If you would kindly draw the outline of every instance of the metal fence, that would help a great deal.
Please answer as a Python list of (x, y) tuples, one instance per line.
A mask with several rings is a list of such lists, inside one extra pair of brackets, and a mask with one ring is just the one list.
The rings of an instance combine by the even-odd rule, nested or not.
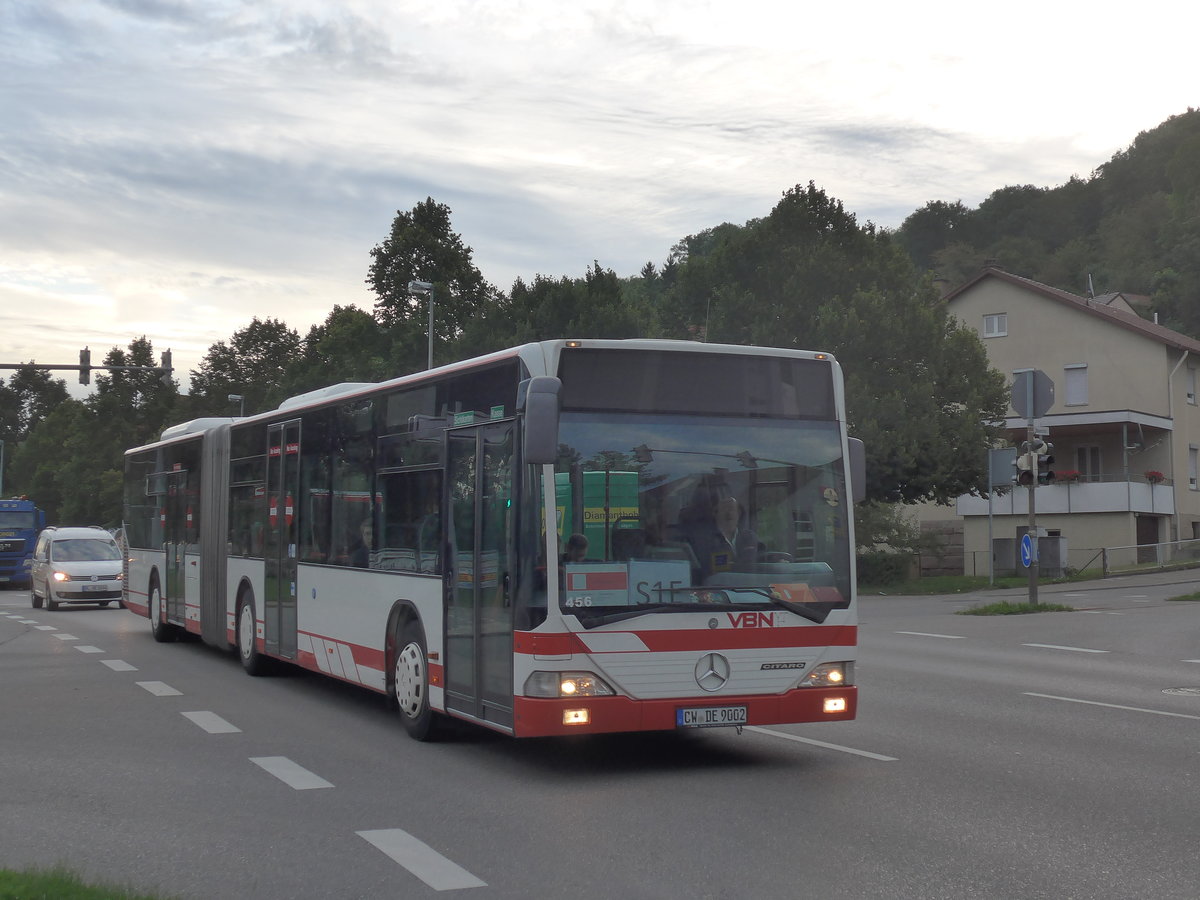
[[(1200, 539), (1118, 547), (1067, 550), (1066, 574), (1091, 574), (1097, 577), (1104, 577), (1148, 571), (1200, 567)], [(971, 551), (964, 555), (964, 575), (987, 576), (990, 572), (988, 551)], [(997, 566), (998, 572), (1004, 566)]]

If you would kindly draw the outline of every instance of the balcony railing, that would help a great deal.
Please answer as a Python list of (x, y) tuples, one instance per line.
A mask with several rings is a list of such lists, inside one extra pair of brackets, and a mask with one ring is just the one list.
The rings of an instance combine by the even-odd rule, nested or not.
[[(1152, 484), (1140, 475), (1127, 478), (1120, 476), (1102, 476), (1097, 480), (1058, 481), (1036, 488), (1035, 504), (1038, 514), (1073, 514), (1119, 512), (1171, 515), (1175, 513), (1174, 488), (1169, 478)], [(1028, 511), (1028, 488), (1016, 486), (992, 494), (990, 512), (994, 515), (1021, 515)], [(957, 513), (962, 516), (989, 515), (989, 500), (982, 497), (962, 496), (957, 499)]]

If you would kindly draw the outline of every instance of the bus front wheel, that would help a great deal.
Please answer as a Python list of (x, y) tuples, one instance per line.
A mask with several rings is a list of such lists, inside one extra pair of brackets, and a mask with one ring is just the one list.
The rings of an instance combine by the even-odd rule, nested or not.
[(402, 725), (410, 736), (419, 741), (435, 740), (441, 730), (440, 715), (432, 710), (429, 703), (429, 678), (426, 645), (422, 629), (417, 621), (408, 621), (400, 630), (394, 666), (394, 692)]
[(256, 620), (253, 596), (248, 596), (242, 600), (238, 607), (236, 636), (238, 656), (242, 666), (246, 673), (252, 676), (260, 676), (266, 673), (267, 659), (257, 650)]

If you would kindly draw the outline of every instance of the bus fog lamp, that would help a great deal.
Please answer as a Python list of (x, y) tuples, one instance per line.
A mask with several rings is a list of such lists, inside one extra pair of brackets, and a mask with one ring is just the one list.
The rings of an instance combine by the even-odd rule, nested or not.
[(842, 697), (831, 697), (824, 700), (823, 711), (828, 714), (845, 712), (847, 707), (846, 698)]
[(585, 708), (581, 709), (572, 709), (564, 710), (563, 715), (563, 725), (586, 725), (590, 723), (590, 711)]
[(615, 693), (612, 688), (592, 673), (582, 672), (533, 672), (527, 679), (524, 686), (524, 695), (529, 697), (552, 698), (601, 696), (611, 696)]

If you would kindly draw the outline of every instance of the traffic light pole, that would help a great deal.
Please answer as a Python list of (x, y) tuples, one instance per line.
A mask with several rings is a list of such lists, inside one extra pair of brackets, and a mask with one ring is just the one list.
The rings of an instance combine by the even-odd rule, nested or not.
[[(1029, 604), (1038, 605), (1039, 543), (1036, 522), (1036, 489), (1038, 485), (1038, 454), (1031, 449), (1030, 453), (1032, 482), (1027, 486), (1028, 502), (1028, 526), (1027, 530), (1031, 543), (1030, 561), (1028, 569), (1028, 588)], [(1034, 420), (1029, 419), (1027, 430), (1027, 447), (1034, 448), (1036, 440)]]

